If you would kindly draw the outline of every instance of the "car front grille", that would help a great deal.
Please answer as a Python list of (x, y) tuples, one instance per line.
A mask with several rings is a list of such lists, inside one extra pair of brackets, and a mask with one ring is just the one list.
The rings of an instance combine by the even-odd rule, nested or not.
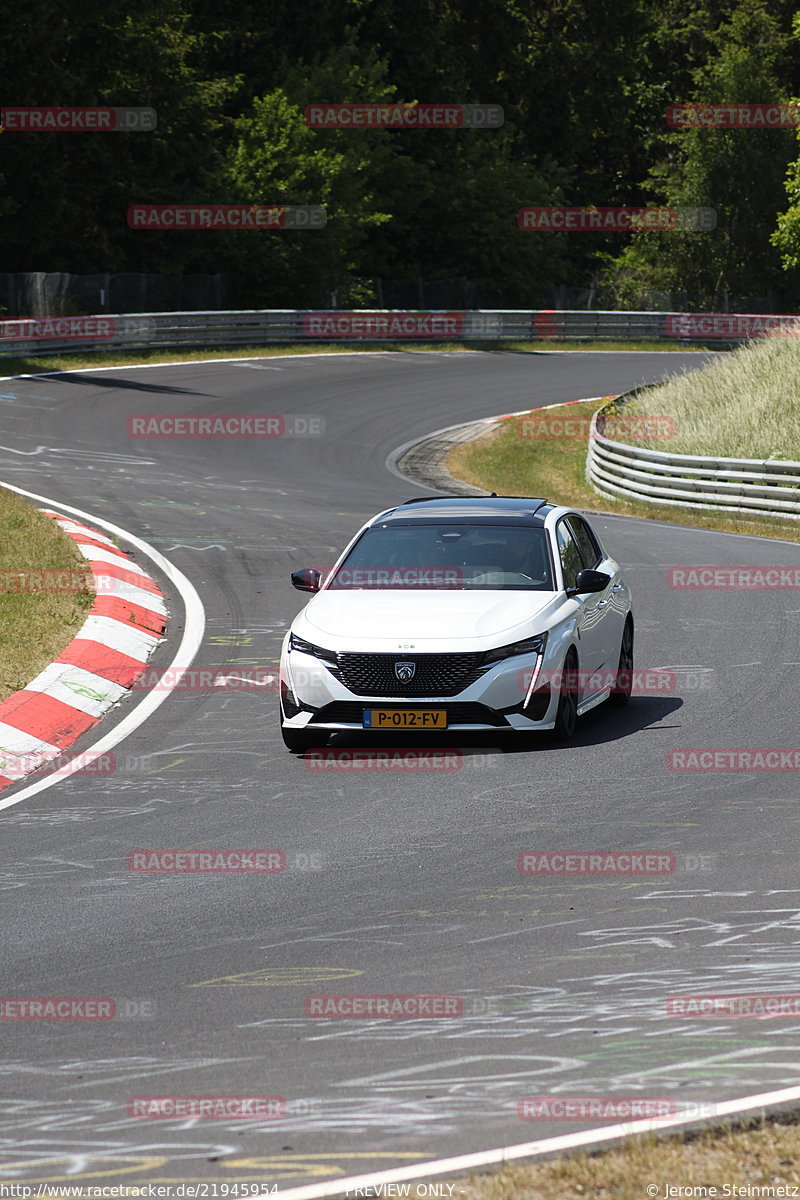
[[(403, 698), (429, 696), (452, 696), (461, 692), (481, 676), (486, 668), (482, 665), (483, 653), (407, 655), (402, 654), (338, 653), (339, 676), (345, 686), (356, 695)], [(404, 681), (397, 677), (394, 666), (399, 663), (414, 663), (414, 674), (410, 680)]]

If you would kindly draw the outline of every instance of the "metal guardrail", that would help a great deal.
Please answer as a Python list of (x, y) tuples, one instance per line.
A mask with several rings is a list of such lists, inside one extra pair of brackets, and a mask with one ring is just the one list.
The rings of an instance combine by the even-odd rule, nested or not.
[(631, 497), (657, 504), (696, 508), (722, 509), (733, 512), (756, 513), (794, 519), (800, 518), (800, 462), (776, 460), (758, 460), (673, 454), (633, 446), (604, 437), (603, 430), (607, 410), (626, 401), (632, 392), (607, 403), (593, 417), (590, 429), (586, 474), (590, 482), (603, 494), (622, 498)]
[(0, 319), (0, 355), (79, 352), (84, 350), (239, 345), (257, 346), (283, 342), (355, 343), (403, 340), (442, 341), (536, 341), (556, 343), (585, 340), (692, 342), (732, 344), (768, 333), (798, 333), (800, 318), (794, 315), (704, 314), (578, 310), (480, 310), (465, 311), (359, 310), (253, 310), (245, 311), (209, 311)]

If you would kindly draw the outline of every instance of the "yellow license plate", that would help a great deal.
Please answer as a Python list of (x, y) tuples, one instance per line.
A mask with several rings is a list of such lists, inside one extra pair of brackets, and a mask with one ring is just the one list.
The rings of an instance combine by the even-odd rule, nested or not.
[(420, 710), (388, 709), (363, 710), (363, 727), (381, 729), (421, 729), (434, 730), (447, 728), (447, 711), (442, 709)]

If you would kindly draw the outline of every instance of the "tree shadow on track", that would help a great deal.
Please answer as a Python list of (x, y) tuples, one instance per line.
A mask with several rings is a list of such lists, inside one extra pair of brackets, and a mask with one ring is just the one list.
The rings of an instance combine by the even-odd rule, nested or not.
[[(518, 743), (512, 734), (503, 746), (504, 752), (547, 751), (560, 751), (600, 745), (619, 741), (646, 730), (683, 707), (683, 700), (677, 696), (668, 697), (634, 697), (626, 707), (618, 708), (605, 702), (578, 719), (575, 735), (569, 742), (555, 742), (549, 733), (529, 735), (530, 741), (526, 744), (525, 734)], [(668, 729), (668, 725), (660, 728)]]
[(118, 390), (133, 390), (142, 392), (163, 393), (203, 396), (211, 396), (209, 393), (199, 392), (194, 389), (142, 383), (121, 379), (117, 377), (106, 377), (99, 375), (82, 375), (78, 373), (55, 373), (48, 376), (49, 381), (103, 387)]

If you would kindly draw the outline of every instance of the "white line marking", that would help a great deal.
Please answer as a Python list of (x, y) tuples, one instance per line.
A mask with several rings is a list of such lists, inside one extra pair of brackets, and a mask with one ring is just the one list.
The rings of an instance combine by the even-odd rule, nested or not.
[[(273, 1193), (285, 1200), (322, 1200), (361, 1188), (365, 1189), (442, 1174), (477, 1170), (525, 1158), (532, 1158), (587, 1146), (593, 1146), (634, 1135), (708, 1123), (695, 1116), (676, 1115), (621, 1123), (598, 1130), (587, 1130), (455, 1157), (421, 1162), (417, 1164), (315, 1184), (296, 1187)], [(712, 1121), (754, 1109), (759, 1109), (800, 1099), (800, 1086), (743, 1097), (736, 1100), (715, 1103)], [(251, 1200), (269, 1200), (269, 1193), (265, 1193)]]
[(61, 778), (75, 773), (118, 744), (137, 729), (171, 694), (178, 682), (182, 672), (191, 665), (201, 645), (205, 630), (205, 611), (199, 596), (191, 581), (158, 551), (130, 532), (106, 520), (84, 511), (1, 481), (0, 486), (35, 501), (60, 510), (100, 527), (129, 543), (157, 565), (179, 592), (184, 605), (185, 627), (181, 641), (167, 670), (167, 677), (175, 680), (171, 687), (152, 691), (110, 731), (91, 747), (82, 752), (79, 758), (59, 772), (59, 778), (46, 777), (33, 783), (14, 795), (0, 801), (0, 810), (7, 809), (52, 786)]
[(266, 676), (263, 681), (253, 680), (247, 680), (244, 676), (232, 674), (222, 676), (218, 676), (214, 682), (214, 687), (225, 687), (232, 681), (238, 681), (250, 683), (252, 686), (265, 687), (276, 681), (278, 677), (276, 674)]
[[(257, 355), (255, 359), (234, 359), (230, 358), (214, 359), (199, 359), (175, 361), (157, 363), (123, 364), (112, 366), (68, 368), (44, 372), (28, 373), (5, 377), (0, 376), (0, 382), (8, 382), (21, 379), (44, 378), (55, 375), (84, 374), (93, 372), (148, 369), (162, 367), (185, 366), (201, 366), (222, 364), (237, 365), (250, 361), (262, 361)], [(297, 359), (310, 359), (324, 357), (338, 358), (351, 357), (381, 357), (391, 353), (387, 351), (342, 351), (314, 352), (302, 354), (277, 354), (263, 358)], [(48, 449), (43, 446), (34, 452), (15, 451), (11, 452), (25, 454), (36, 453)], [(22, 396), (13, 398), (23, 401), (27, 398)], [(485, 351), (472, 351), (470, 353), (481, 354)], [(446, 351), (437, 351), (436, 353), (451, 353)]]
[[(30, 456), (34, 456), (46, 451), (47, 447), (41, 445), (32, 451), (28, 451), (18, 450), (10, 447), (0, 446), (0, 450), (1, 450), (19, 455)], [(9, 379), (14, 377), (5, 377)]]

